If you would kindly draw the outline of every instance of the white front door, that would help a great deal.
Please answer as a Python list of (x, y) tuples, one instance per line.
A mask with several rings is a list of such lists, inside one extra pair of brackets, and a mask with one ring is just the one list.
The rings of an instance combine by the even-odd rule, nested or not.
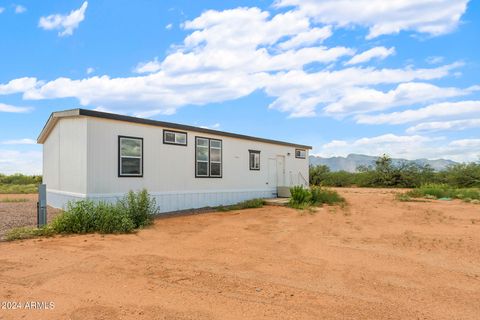
[(275, 188), (278, 186), (277, 183), (277, 162), (276, 158), (269, 158), (268, 161), (268, 184), (270, 188)]
[(280, 156), (279, 154), (276, 158), (277, 166), (277, 186), (286, 186), (285, 181), (285, 156)]

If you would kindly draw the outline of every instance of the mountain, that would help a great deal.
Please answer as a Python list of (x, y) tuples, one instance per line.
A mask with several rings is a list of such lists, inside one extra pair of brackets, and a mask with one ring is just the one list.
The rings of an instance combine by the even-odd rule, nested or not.
[[(309, 156), (310, 165), (325, 165), (329, 167), (331, 171), (339, 171), (344, 170), (350, 172), (355, 172), (358, 166), (373, 166), (378, 157), (358, 154), (350, 154), (346, 157), (334, 157), (326, 158), (315, 156)], [(423, 159), (409, 160), (403, 159), (393, 158), (393, 164), (397, 165), (404, 162), (412, 162), (420, 165), (424, 165), (429, 164), (434, 170), (439, 171), (444, 169), (449, 166), (457, 163), (453, 161), (449, 160), (441, 159), (433, 160)]]

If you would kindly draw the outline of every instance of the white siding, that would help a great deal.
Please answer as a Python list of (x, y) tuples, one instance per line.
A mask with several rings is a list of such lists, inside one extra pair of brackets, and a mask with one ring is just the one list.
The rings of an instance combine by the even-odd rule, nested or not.
[[(74, 118), (64, 118), (59, 121), (44, 144), (44, 179), (47, 184), (49, 205), (63, 208), (67, 201), (88, 198), (107, 201), (115, 201), (130, 190), (138, 190), (145, 188), (155, 197), (162, 212), (231, 204), (249, 199), (271, 197), (275, 195), (277, 181), (283, 180), (285, 185), (290, 186), (301, 184), (308, 185), (308, 151), (306, 159), (295, 159), (295, 147), (284, 146), (280, 145), (188, 131), (188, 142), (186, 146), (163, 144), (163, 128), (154, 126), (90, 117), (78, 117)], [(195, 140), (196, 136), (222, 140), (223, 149), (222, 178), (195, 178)], [(118, 136), (129, 136), (143, 138), (144, 158), (143, 177), (118, 177)], [(249, 170), (249, 149), (260, 151), (260, 171)], [(277, 161), (279, 156), (284, 158), (284, 179), (278, 178)]]
[[(285, 155), (285, 184), (289, 186), (305, 183), (301, 176), (308, 180), (308, 159), (295, 159), (295, 148), (273, 144), (194, 132), (188, 132), (188, 142), (186, 146), (163, 144), (162, 128), (153, 126), (94, 118), (88, 118), (88, 194), (120, 193), (145, 188), (151, 192), (187, 192), (218, 190), (268, 190), (277, 187), (269, 185), (269, 159), (276, 159), (277, 155)], [(223, 141), (223, 178), (195, 178), (195, 140), (196, 136), (219, 139)], [(144, 138), (144, 174), (143, 178), (118, 177), (118, 139), (119, 135)], [(261, 151), (261, 167), (260, 171), (249, 170), (249, 149)]]
[(43, 180), (47, 185), (47, 189), (51, 191), (54, 190), (65, 192), (86, 194), (87, 190), (87, 158), (86, 153), (87, 147), (86, 140), (87, 136), (86, 127), (86, 118), (80, 118), (61, 118), (48, 137), (43, 146)]

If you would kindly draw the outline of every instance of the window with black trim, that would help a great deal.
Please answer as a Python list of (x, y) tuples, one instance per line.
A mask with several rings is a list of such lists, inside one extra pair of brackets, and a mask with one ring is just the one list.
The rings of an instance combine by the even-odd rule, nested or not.
[(201, 177), (220, 178), (222, 177), (222, 141), (217, 139), (213, 139), (200, 137), (195, 137), (195, 176), (201, 178)]
[(306, 150), (304, 149), (296, 149), (295, 152), (295, 158), (304, 159), (306, 158)]
[(119, 177), (143, 177), (143, 138), (130, 137), (124, 136), (119, 136), (118, 139), (119, 166), (118, 173)]
[(187, 144), (187, 132), (183, 132), (170, 130), (163, 130), (163, 143), (165, 144), (169, 144), (186, 146)]
[(249, 164), (250, 170), (260, 170), (260, 151), (256, 150), (249, 150)]

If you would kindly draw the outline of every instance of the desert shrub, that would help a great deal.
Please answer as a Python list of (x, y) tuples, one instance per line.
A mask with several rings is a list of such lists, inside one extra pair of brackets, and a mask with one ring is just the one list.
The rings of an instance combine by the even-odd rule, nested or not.
[(480, 200), (480, 189), (476, 188), (456, 188), (451, 186), (447, 184), (425, 184), (406, 193), (409, 197), (421, 197), (434, 199), (443, 198), (447, 198), (462, 199), (467, 202), (474, 200)]
[(36, 184), (6, 184), (0, 183), (0, 194), (26, 194), (37, 193), (38, 191), (38, 185)]
[(42, 176), (29, 176), (21, 174), (6, 175), (0, 174), (0, 184), (19, 185), (27, 185), (31, 184), (36, 185), (40, 184), (42, 181)]
[(100, 205), (90, 200), (81, 200), (83, 201), (72, 202), (68, 202), (66, 211), (55, 218), (52, 223), (52, 228), (58, 233), (89, 233), (97, 231), (96, 228), (96, 221), (98, 217), (97, 209)]
[(344, 198), (339, 195), (336, 191), (320, 187), (314, 186), (309, 190), (301, 186), (295, 186), (290, 189), (291, 197), (289, 201), (289, 206), (293, 208), (302, 209), (306, 209), (312, 206), (318, 206), (324, 204), (328, 204), (343, 203), (345, 202)]
[(123, 199), (119, 201), (119, 205), (127, 214), (131, 219), (133, 223), (135, 228), (143, 227), (152, 223), (154, 215), (158, 214), (158, 208), (155, 199), (148, 194), (147, 190), (144, 189), (137, 193), (130, 191)]
[(312, 187), (310, 191), (311, 195), (311, 202), (313, 205), (330, 204), (341, 203), (345, 202), (345, 199), (339, 195), (336, 191), (323, 188), (319, 187)]
[(291, 197), (289, 201), (291, 205), (298, 205), (308, 203), (310, 203), (311, 199), (311, 195), (310, 191), (302, 186), (295, 186), (291, 188), (290, 189)]
[(105, 203), (99, 203), (96, 208), (95, 231), (102, 233), (128, 233), (132, 232), (135, 228), (134, 222), (130, 216), (127, 211), (123, 210), (123, 208), (118, 205), (114, 205)]
[(52, 226), (57, 233), (89, 233), (93, 232), (108, 233), (123, 233), (130, 232), (137, 228), (143, 227), (150, 224), (153, 220), (154, 215), (158, 213), (158, 209), (154, 198), (150, 197), (146, 189), (136, 193), (131, 191), (122, 199), (115, 204), (101, 202), (97, 203), (90, 200), (85, 200), (69, 203), (65, 212), (54, 219)]

